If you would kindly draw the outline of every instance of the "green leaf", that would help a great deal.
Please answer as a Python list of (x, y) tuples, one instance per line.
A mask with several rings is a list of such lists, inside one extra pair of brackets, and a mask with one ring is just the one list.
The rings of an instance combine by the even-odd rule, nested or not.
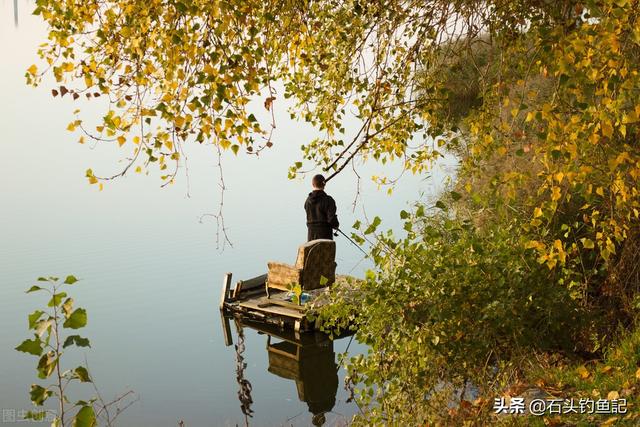
[(72, 427), (93, 427), (97, 425), (95, 414), (92, 406), (83, 406), (78, 412), (74, 418), (72, 423)]
[(352, 226), (352, 228), (357, 229), (355, 230), (359, 230), (361, 225), (361, 223), (358, 219)]
[(59, 306), (62, 301), (67, 295), (65, 292), (61, 292), (53, 295), (48, 304), (49, 307), (55, 307)]
[(48, 378), (53, 372), (57, 366), (58, 360), (55, 355), (54, 351), (50, 351), (45, 354), (40, 358), (37, 368), (38, 373), (38, 377), (42, 379)]
[(584, 248), (587, 249), (592, 249), (595, 247), (594, 243), (591, 239), (585, 238), (581, 238), (580, 240), (582, 243)]
[(450, 194), (452, 198), (454, 201), (458, 201), (462, 196), (458, 193), (454, 191), (451, 191)]
[(351, 236), (354, 241), (360, 244), (362, 244), (366, 241), (363, 238), (353, 233), (352, 232)]
[(37, 281), (41, 281), (45, 282), (46, 281), (50, 281), (47, 278), (43, 277), (38, 277)]
[(85, 367), (79, 366), (74, 371), (76, 379), (77, 378), (82, 382), (92, 382), (89, 374), (87, 369)]
[(67, 318), (63, 324), (63, 327), (68, 328), (74, 329), (78, 329), (84, 327), (87, 323), (87, 318), (86, 309), (78, 308)]
[(34, 355), (39, 356), (41, 355), (43, 350), (42, 346), (42, 342), (37, 334), (33, 340), (26, 339), (28, 340), (23, 341), (20, 345), (15, 348), (15, 350), (27, 353)]
[(29, 293), (41, 290), (45, 289), (44, 288), (34, 285), (32, 287), (28, 289), (25, 293)]
[(75, 345), (79, 347), (90, 347), (90, 344), (89, 339), (82, 337), (78, 335), (71, 335), (66, 338), (66, 339), (63, 345), (63, 349), (71, 345)]
[(45, 312), (40, 310), (36, 310), (28, 316), (28, 321), (29, 329), (33, 329), (34, 328), (36, 323), (44, 313)]
[(52, 391), (40, 386), (41, 385), (33, 384), (31, 385), (30, 396), (31, 400), (34, 404), (38, 406), (42, 406), (49, 396), (50, 397), (53, 393)]
[(376, 216), (373, 221), (369, 226), (364, 232), (364, 234), (370, 234), (376, 231), (377, 227), (381, 224), (381, 220), (380, 218)]
[(64, 282), (64, 284), (68, 284), (71, 285), (77, 282), (78, 280), (74, 275), (70, 275), (68, 276), (67, 276)]
[(410, 214), (406, 211), (405, 210), (401, 210), (400, 213), (400, 218), (404, 220), (405, 219), (409, 218)]
[(436, 207), (442, 210), (447, 211), (448, 208), (447, 207), (443, 202), (439, 200), (439, 201), (436, 202), (435, 207)]
[(29, 419), (37, 421), (41, 421), (45, 419), (47, 412), (46, 410), (42, 411), (38, 411), (36, 412), (32, 411), (28, 411), (26, 415), (25, 414), (24, 419), (28, 420)]

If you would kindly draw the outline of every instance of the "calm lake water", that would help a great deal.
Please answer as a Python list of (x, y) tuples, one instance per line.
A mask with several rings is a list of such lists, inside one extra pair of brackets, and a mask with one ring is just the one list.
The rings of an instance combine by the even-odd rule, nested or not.
[[(31, 13), (33, 2), (0, 0), (0, 111), (2, 162), (0, 175), (0, 405), (4, 416), (30, 407), (29, 386), (36, 381), (36, 358), (12, 349), (28, 336), (26, 315), (47, 303), (43, 295), (23, 293), (40, 276), (73, 274), (82, 279), (71, 291), (77, 304), (88, 309), (89, 323), (82, 333), (91, 339), (92, 348), (69, 351), (67, 368), (85, 358), (101, 392), (106, 399), (131, 388), (140, 399), (119, 418), (119, 427), (175, 426), (183, 419), (186, 426), (229, 426), (245, 424), (237, 393), (235, 350), (224, 345), (218, 302), (223, 275), (229, 270), (235, 281), (265, 273), (267, 260), (294, 261), (297, 247), (307, 238), (302, 205), (310, 186), (307, 179), (287, 180), (287, 167), (299, 158), (298, 146), (316, 135), (307, 125), (291, 122), (282, 101), (276, 99), (277, 129), (274, 148), (260, 156), (223, 156), (226, 186), (224, 213), (233, 247), (217, 250), (215, 221), (200, 215), (215, 213), (220, 199), (215, 150), (210, 146), (188, 147), (189, 181), (182, 173), (176, 184), (163, 189), (158, 174), (130, 175), (107, 185), (101, 193), (83, 177), (87, 167), (103, 175), (117, 172), (125, 152), (110, 146), (77, 145), (77, 136), (65, 130), (77, 106), (83, 109), (84, 118), (99, 117), (104, 111), (104, 103), (53, 99), (51, 80), (36, 89), (25, 86), (24, 70), (37, 61), (36, 47), (46, 39), (46, 27)], [(338, 355), (348, 347), (349, 338), (330, 343), (313, 339), (300, 348), (245, 326), (245, 378), (252, 383), (253, 414), (248, 423), (254, 426), (312, 425), (312, 411), (326, 411), (326, 425), (344, 425), (358, 409), (347, 401), (342, 369), (334, 375)], [(447, 158), (427, 177), (405, 176), (391, 197), (376, 189), (368, 177), (381, 174), (382, 168), (373, 164), (360, 167), (362, 178), (361, 198), (354, 211), (352, 204), (356, 191), (356, 176), (349, 170), (331, 182), (326, 190), (337, 200), (340, 221), (345, 232), (357, 218), (380, 216), (386, 228), (402, 229), (398, 212), (420, 196), (432, 196), (452, 172), (454, 161)], [(360, 276), (371, 266), (351, 244), (339, 236), (337, 240), (338, 273)], [(277, 355), (277, 348), (297, 354), (302, 361), (291, 364)], [(71, 392), (74, 399), (92, 395), (92, 388), (80, 387)], [(351, 355), (367, 350), (353, 341), (348, 349)], [(394, 166), (383, 169), (391, 176), (399, 171)], [(235, 343), (239, 334), (232, 321), (231, 328)]]

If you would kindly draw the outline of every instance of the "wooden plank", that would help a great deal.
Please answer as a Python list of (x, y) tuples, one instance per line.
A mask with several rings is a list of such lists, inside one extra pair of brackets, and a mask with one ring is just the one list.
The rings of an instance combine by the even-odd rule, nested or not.
[(288, 301), (271, 298), (270, 300), (269, 298), (269, 305), (277, 305), (283, 307), (289, 308), (296, 311), (305, 312), (307, 308), (303, 305), (296, 304)]
[(289, 308), (283, 307), (277, 305), (269, 304), (269, 300), (265, 297), (263, 297), (259, 299), (253, 299), (248, 301), (244, 301), (240, 303), (240, 307), (251, 310), (265, 313), (278, 315), (290, 318), (298, 319), (302, 319), (305, 315), (297, 310), (293, 310)]
[(224, 342), (227, 347), (232, 345), (233, 341), (230, 327), (229, 318), (225, 316), (223, 312), (221, 312), (221, 323), (223, 331)]
[(219, 307), (221, 311), (222, 309), (223, 311), (225, 302), (227, 299), (231, 282), (232, 277), (232, 273), (231, 272), (225, 274), (222, 288), (222, 290)]

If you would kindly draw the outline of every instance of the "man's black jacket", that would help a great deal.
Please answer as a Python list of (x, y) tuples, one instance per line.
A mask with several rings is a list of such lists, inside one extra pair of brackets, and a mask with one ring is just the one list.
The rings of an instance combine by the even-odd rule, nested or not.
[(322, 190), (315, 190), (309, 194), (304, 206), (306, 212), (307, 222), (307, 226), (311, 228), (331, 228), (336, 229), (340, 226), (336, 214), (336, 205), (334, 199)]

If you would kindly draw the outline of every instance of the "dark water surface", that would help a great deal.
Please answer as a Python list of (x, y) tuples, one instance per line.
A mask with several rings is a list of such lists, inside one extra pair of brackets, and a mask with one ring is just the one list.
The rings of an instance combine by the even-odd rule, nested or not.
[[(226, 186), (224, 213), (233, 247), (221, 251), (216, 248), (216, 226), (212, 218), (200, 216), (218, 211), (219, 193), (215, 148), (208, 146), (188, 147), (189, 181), (182, 173), (176, 184), (163, 189), (158, 174), (132, 175), (108, 184), (101, 193), (84, 178), (87, 167), (104, 176), (118, 171), (126, 151), (110, 146), (77, 145), (78, 136), (64, 130), (78, 107), (87, 121), (104, 113), (104, 103), (52, 99), (50, 80), (37, 89), (25, 86), (24, 71), (37, 60), (36, 47), (46, 39), (46, 30), (37, 17), (31, 16), (32, 2), (0, 0), (0, 144), (2, 164), (0, 170), (0, 406), (4, 415), (30, 407), (28, 389), (36, 379), (36, 358), (12, 349), (28, 336), (26, 315), (47, 303), (43, 296), (23, 293), (38, 276), (75, 274), (83, 280), (70, 291), (78, 304), (88, 309), (89, 323), (83, 334), (91, 339), (92, 349), (69, 350), (67, 368), (85, 357), (105, 399), (132, 388), (140, 399), (119, 418), (120, 427), (175, 426), (183, 419), (186, 426), (229, 426), (246, 423), (237, 393), (235, 350), (225, 347), (217, 304), (224, 272), (234, 272), (234, 281), (265, 273), (267, 260), (294, 261), (297, 247), (306, 237), (302, 204), (308, 191), (307, 181), (286, 179), (287, 167), (299, 158), (298, 146), (316, 135), (310, 127), (289, 121), (285, 104), (275, 101), (278, 124), (274, 148), (259, 157), (224, 155)], [(311, 425), (314, 411), (327, 411), (325, 425), (343, 425), (359, 409), (346, 401), (342, 369), (335, 374), (337, 356), (349, 345), (349, 338), (332, 343), (313, 336), (300, 343), (288, 336), (270, 336), (245, 325), (243, 330), (247, 367), (243, 375), (252, 384), (253, 416), (248, 422), (254, 426)], [(376, 189), (368, 178), (383, 169), (373, 164), (359, 169), (362, 176), (361, 200), (353, 213), (351, 205), (356, 194), (356, 176), (349, 170), (330, 183), (327, 190), (337, 201), (342, 228), (347, 230), (356, 218), (380, 216), (385, 227), (401, 229), (397, 212), (422, 193), (430, 196), (443, 184), (451, 158), (435, 169), (431, 178), (405, 176), (392, 197)], [(355, 247), (338, 237), (338, 273), (360, 276), (370, 267)], [(72, 400), (93, 394), (92, 388), (78, 387), (72, 391)], [(350, 354), (367, 351), (355, 341), (349, 347)], [(231, 322), (231, 331), (237, 344), (238, 328)], [(389, 176), (399, 171), (391, 166)]]

